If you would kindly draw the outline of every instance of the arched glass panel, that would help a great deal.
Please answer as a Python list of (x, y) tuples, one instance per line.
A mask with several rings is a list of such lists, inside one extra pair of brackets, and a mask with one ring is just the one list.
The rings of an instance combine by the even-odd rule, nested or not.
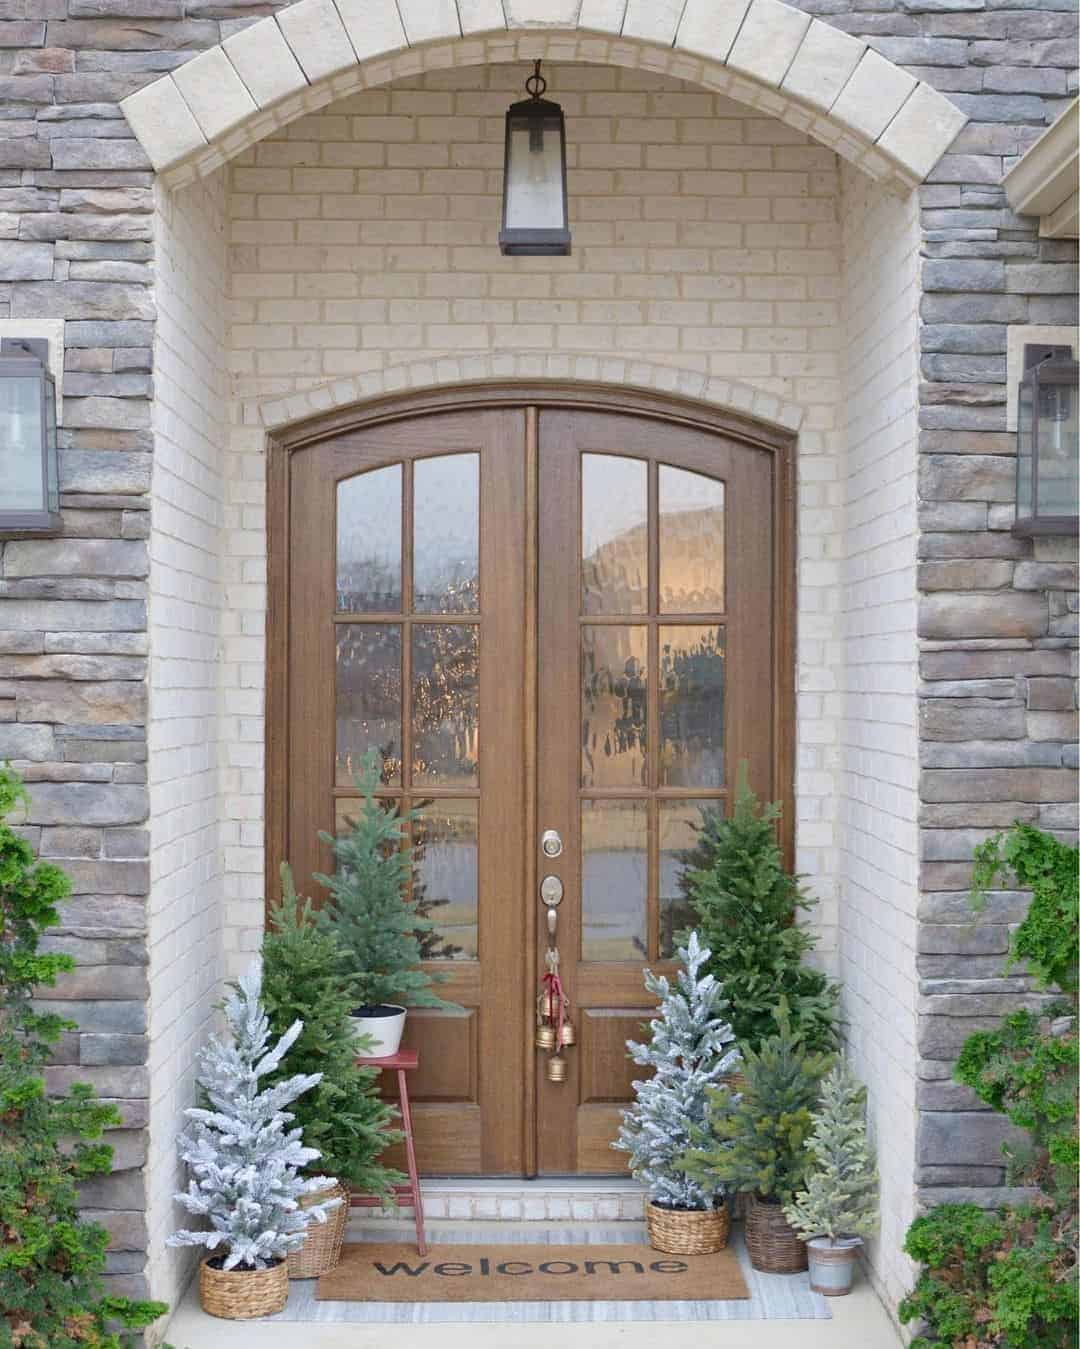
[(414, 612), (438, 614), (475, 613), (479, 611), (479, 454), (468, 453), (417, 460), (414, 465), (414, 497), (413, 566)]
[(347, 613), (392, 613), (400, 611), (402, 592), (402, 465), (394, 464), (365, 472), (340, 482), (337, 488), (337, 611)]
[(724, 526), (724, 483), (702, 474), (660, 464), (658, 487), (659, 526), (660, 610), (666, 613), (721, 613), (725, 607)]
[(582, 605), (585, 614), (633, 614), (646, 612), (648, 605), (648, 463), (643, 460), (585, 453), (582, 457)]

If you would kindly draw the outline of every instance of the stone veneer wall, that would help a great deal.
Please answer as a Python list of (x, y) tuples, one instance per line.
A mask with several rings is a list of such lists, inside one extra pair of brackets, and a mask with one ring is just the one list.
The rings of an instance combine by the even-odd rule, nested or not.
[[(146, 533), (150, 461), (151, 175), (115, 104), (120, 98), (249, 22), (246, 6), (178, 0), (0, 0), (0, 317), (64, 320), (67, 375), (62, 443), (63, 544), (5, 543), (0, 587), (0, 747), (30, 778), (35, 800), (27, 829), (46, 853), (66, 859), (78, 889), (59, 940), (76, 950), (84, 966), (62, 991), (82, 1022), (50, 1074), (56, 1084), (80, 1076), (123, 1104), (117, 1175), (87, 1195), (115, 1232), (111, 1266), (123, 1286), (139, 1287), (145, 1242), (141, 1176), (149, 1083), (145, 1066), (147, 793), (142, 778), (145, 753)], [(1005, 433), (1005, 328), (1012, 323), (1075, 323), (1075, 244), (1037, 239), (1036, 222), (1011, 216), (999, 185), (1001, 172), (1052, 120), (1075, 85), (1075, 13), (1013, 0), (906, 0), (885, 11), (844, 0), (814, 0), (801, 6), (856, 34), (954, 99), (973, 119), (919, 193), (923, 239), (920, 424), (921, 836), (919, 1152), (924, 1197), (991, 1197), (999, 1180), (998, 1125), (946, 1080), (962, 1037), (1026, 995), (1023, 981), (996, 977), (1018, 897), (1002, 893), (973, 934), (962, 901), (972, 841), (1018, 814), (1056, 828), (1075, 827), (1075, 698), (1068, 668), (1076, 630), (1076, 569), (1070, 549), (1014, 539), (1009, 532), (1014, 438)]]

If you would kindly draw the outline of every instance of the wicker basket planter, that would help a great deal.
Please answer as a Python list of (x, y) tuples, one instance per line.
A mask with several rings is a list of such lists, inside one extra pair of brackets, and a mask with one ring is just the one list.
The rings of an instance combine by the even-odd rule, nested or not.
[(807, 1255), (806, 1246), (786, 1220), (780, 1202), (764, 1203), (753, 1193), (749, 1198), (746, 1215), (745, 1239), (752, 1266), (761, 1272), (774, 1273), (797, 1273), (807, 1270)]
[(646, 1206), (649, 1240), (652, 1248), (666, 1253), (688, 1255), (713, 1254), (727, 1246), (730, 1228), (730, 1218), (727, 1204), (723, 1202), (710, 1210), (684, 1210), (665, 1208), (650, 1202)]
[(288, 1275), (285, 1259), (263, 1270), (225, 1270), (213, 1267), (212, 1262), (221, 1256), (208, 1256), (201, 1261), (199, 1271), (199, 1289), (201, 1306), (207, 1314), (224, 1319), (250, 1319), (268, 1316), (284, 1310), (288, 1299)]
[(301, 1197), (301, 1206), (306, 1207), (338, 1197), (342, 1202), (329, 1212), (325, 1223), (313, 1223), (307, 1228), (302, 1246), (288, 1254), (286, 1262), (288, 1279), (307, 1279), (316, 1278), (334, 1268), (339, 1260), (349, 1212), (349, 1194), (340, 1184), (335, 1183), (334, 1187)]

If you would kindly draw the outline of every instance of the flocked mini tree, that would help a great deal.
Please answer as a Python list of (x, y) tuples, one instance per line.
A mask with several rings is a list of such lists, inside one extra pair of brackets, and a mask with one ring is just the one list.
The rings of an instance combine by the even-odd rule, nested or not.
[(334, 1182), (324, 1175), (302, 1176), (298, 1173), (319, 1157), (318, 1149), (306, 1147), (287, 1107), (320, 1081), (321, 1074), (296, 1075), (266, 1086), (302, 1030), (299, 1020), (270, 1048), (270, 1023), (260, 1001), (261, 972), (257, 963), (242, 977), (223, 1003), (230, 1039), (211, 1036), (200, 1054), (199, 1087), (206, 1104), (185, 1110), (191, 1127), (177, 1139), (179, 1152), (191, 1171), (188, 1189), (174, 1198), (189, 1212), (210, 1224), (207, 1229), (178, 1231), (168, 1240), (172, 1246), (203, 1246), (222, 1253), (222, 1269), (262, 1270), (300, 1247), (308, 1224), (326, 1221), (328, 1209), (341, 1202), (335, 1199), (300, 1207), (300, 1197), (327, 1190)]
[(873, 1152), (868, 1141), (865, 1118), (866, 1091), (843, 1061), (837, 1062), (822, 1084), (820, 1105), (813, 1115), (813, 1128), (806, 1144), (811, 1157), (806, 1184), (783, 1209), (787, 1220), (805, 1240), (825, 1236), (833, 1246), (839, 1239), (869, 1236), (878, 1226), (878, 1176)]
[(691, 1131), (704, 1126), (708, 1090), (738, 1066), (739, 1056), (731, 1029), (724, 1016), (727, 1005), (720, 985), (712, 975), (702, 972), (711, 952), (700, 944), (697, 934), (691, 932), (685, 948), (677, 952), (683, 966), (674, 989), (667, 978), (645, 971), (646, 988), (660, 998), (659, 1015), (650, 1022), (652, 1037), (648, 1043), (627, 1042), (633, 1063), (656, 1070), (651, 1078), (634, 1082), (635, 1104), (623, 1112), (623, 1122), (613, 1147), (629, 1153), (631, 1174), (648, 1188), (652, 1203), (673, 1209), (700, 1210), (712, 1207), (720, 1187), (689, 1176), (674, 1165), (690, 1145)]
[(432, 990), (437, 978), (420, 969), (422, 936), (433, 931), (435, 924), (420, 914), (408, 897), (414, 863), (405, 828), (419, 816), (415, 810), (400, 814), (393, 805), (374, 796), (380, 781), (381, 755), (371, 750), (364, 757), (356, 783), (364, 799), (350, 831), (337, 837), (324, 833), (319, 836), (333, 848), (337, 864), (334, 876), (318, 874), (314, 877), (330, 891), (330, 901), (321, 912), (322, 920), (340, 941), (345, 970), (355, 985), (358, 1000), (357, 1015), (367, 1015), (373, 1008), (398, 1003), (430, 1007), (448, 1006)]

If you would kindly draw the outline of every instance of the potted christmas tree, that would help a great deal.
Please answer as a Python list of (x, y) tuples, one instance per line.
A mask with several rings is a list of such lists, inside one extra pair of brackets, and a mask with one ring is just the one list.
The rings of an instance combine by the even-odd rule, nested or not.
[(647, 1218), (651, 1245), (656, 1249), (677, 1254), (702, 1254), (718, 1251), (726, 1244), (730, 1221), (721, 1186), (712, 1179), (692, 1177), (676, 1165), (691, 1141), (691, 1131), (704, 1129), (708, 1090), (736, 1066), (738, 1059), (731, 1030), (723, 1014), (727, 1005), (715, 977), (701, 971), (711, 955), (692, 932), (685, 947), (677, 953), (684, 967), (678, 974), (678, 989), (672, 989), (666, 977), (645, 973), (646, 988), (660, 998), (659, 1015), (650, 1022), (652, 1037), (648, 1043), (627, 1042), (630, 1056), (636, 1064), (654, 1069), (652, 1078), (633, 1082), (636, 1104), (623, 1112), (623, 1122), (613, 1146), (630, 1154), (630, 1171), (648, 1190)]
[(680, 1162), (687, 1175), (707, 1187), (725, 1186), (748, 1195), (745, 1237), (753, 1267), (767, 1273), (791, 1273), (807, 1269), (807, 1249), (788, 1223), (782, 1208), (805, 1183), (811, 1161), (806, 1147), (823, 1080), (832, 1065), (832, 1055), (809, 1050), (792, 1029), (786, 1009), (782, 1004), (777, 1011), (778, 1031), (757, 1049), (744, 1050), (741, 1092), (734, 1093), (727, 1084), (711, 1089), (705, 1123), (692, 1129), (692, 1144)]
[(333, 876), (317, 874), (315, 878), (330, 890), (330, 902), (321, 912), (321, 920), (338, 938), (343, 954), (343, 968), (356, 989), (357, 1004), (352, 1015), (356, 1035), (370, 1037), (370, 1054), (389, 1057), (399, 1049), (406, 1015), (406, 1005), (449, 1008), (433, 991), (434, 977), (419, 969), (422, 937), (433, 930), (434, 923), (422, 916), (408, 898), (413, 869), (412, 849), (405, 827), (419, 817), (415, 809), (401, 814), (389, 802), (376, 799), (382, 761), (377, 751), (366, 753), (356, 784), (364, 799), (351, 831), (340, 836), (320, 835), (334, 850), (338, 868)]
[(808, 1144), (812, 1159), (805, 1187), (783, 1208), (789, 1223), (807, 1243), (811, 1287), (824, 1295), (844, 1295), (850, 1291), (857, 1254), (863, 1237), (876, 1230), (878, 1223), (878, 1177), (865, 1126), (865, 1090), (842, 1061), (836, 1064), (824, 1081)]
[[(263, 943), (262, 997), (273, 1035), (284, 1035), (296, 1020), (304, 1026), (284, 1063), (266, 1081), (271, 1087), (289, 1074), (320, 1075), (320, 1080), (293, 1103), (293, 1115), (306, 1145), (319, 1150), (319, 1168), (336, 1178), (334, 1187), (322, 1196), (340, 1199), (326, 1223), (308, 1227), (302, 1246), (287, 1256), (289, 1278), (315, 1278), (337, 1264), (347, 1222), (349, 1188), (392, 1202), (393, 1186), (405, 1178), (378, 1160), (387, 1147), (402, 1136), (394, 1129), (395, 1110), (378, 1097), (376, 1070), (357, 1066), (355, 1056), (371, 1050), (355, 1040), (349, 1014), (357, 998), (351, 979), (341, 973), (341, 951), (336, 935), (318, 925), (311, 901), (298, 898), (289, 866), (282, 864), (282, 902), (273, 908)], [(302, 1196), (305, 1205), (319, 1196)]]
[(824, 973), (803, 963), (816, 944), (815, 935), (799, 920), (816, 903), (793, 874), (786, 869), (775, 829), (782, 809), (778, 803), (761, 804), (749, 786), (744, 761), (738, 767), (733, 815), (727, 819), (721, 810), (705, 809), (696, 847), (686, 855), (681, 883), (697, 918), (697, 931), (712, 953), (709, 968), (724, 988), (736, 1041), (741, 1049), (756, 1049), (776, 1030), (776, 1009), (783, 999), (793, 1028), (811, 1050), (834, 1050), (838, 1043), (837, 988)]
[(271, 1049), (269, 1021), (260, 1003), (261, 972), (256, 964), (224, 1000), (224, 1011), (231, 1038), (227, 1043), (212, 1035), (200, 1055), (199, 1087), (205, 1104), (184, 1111), (192, 1127), (178, 1138), (178, 1149), (190, 1172), (189, 1188), (174, 1199), (191, 1213), (210, 1222), (209, 1230), (181, 1230), (168, 1239), (172, 1246), (204, 1246), (212, 1253), (200, 1263), (199, 1285), (202, 1308), (211, 1315), (232, 1319), (262, 1317), (283, 1310), (288, 1298), (287, 1254), (300, 1247), (308, 1224), (327, 1221), (329, 1211), (342, 1201), (333, 1197), (302, 1207), (302, 1197), (327, 1191), (334, 1184), (327, 1176), (302, 1176), (298, 1173), (318, 1157), (317, 1149), (303, 1146), (300, 1129), (288, 1127), (294, 1118), (285, 1108), (320, 1081), (320, 1074), (298, 1075), (267, 1085), (303, 1028), (296, 1021)]

